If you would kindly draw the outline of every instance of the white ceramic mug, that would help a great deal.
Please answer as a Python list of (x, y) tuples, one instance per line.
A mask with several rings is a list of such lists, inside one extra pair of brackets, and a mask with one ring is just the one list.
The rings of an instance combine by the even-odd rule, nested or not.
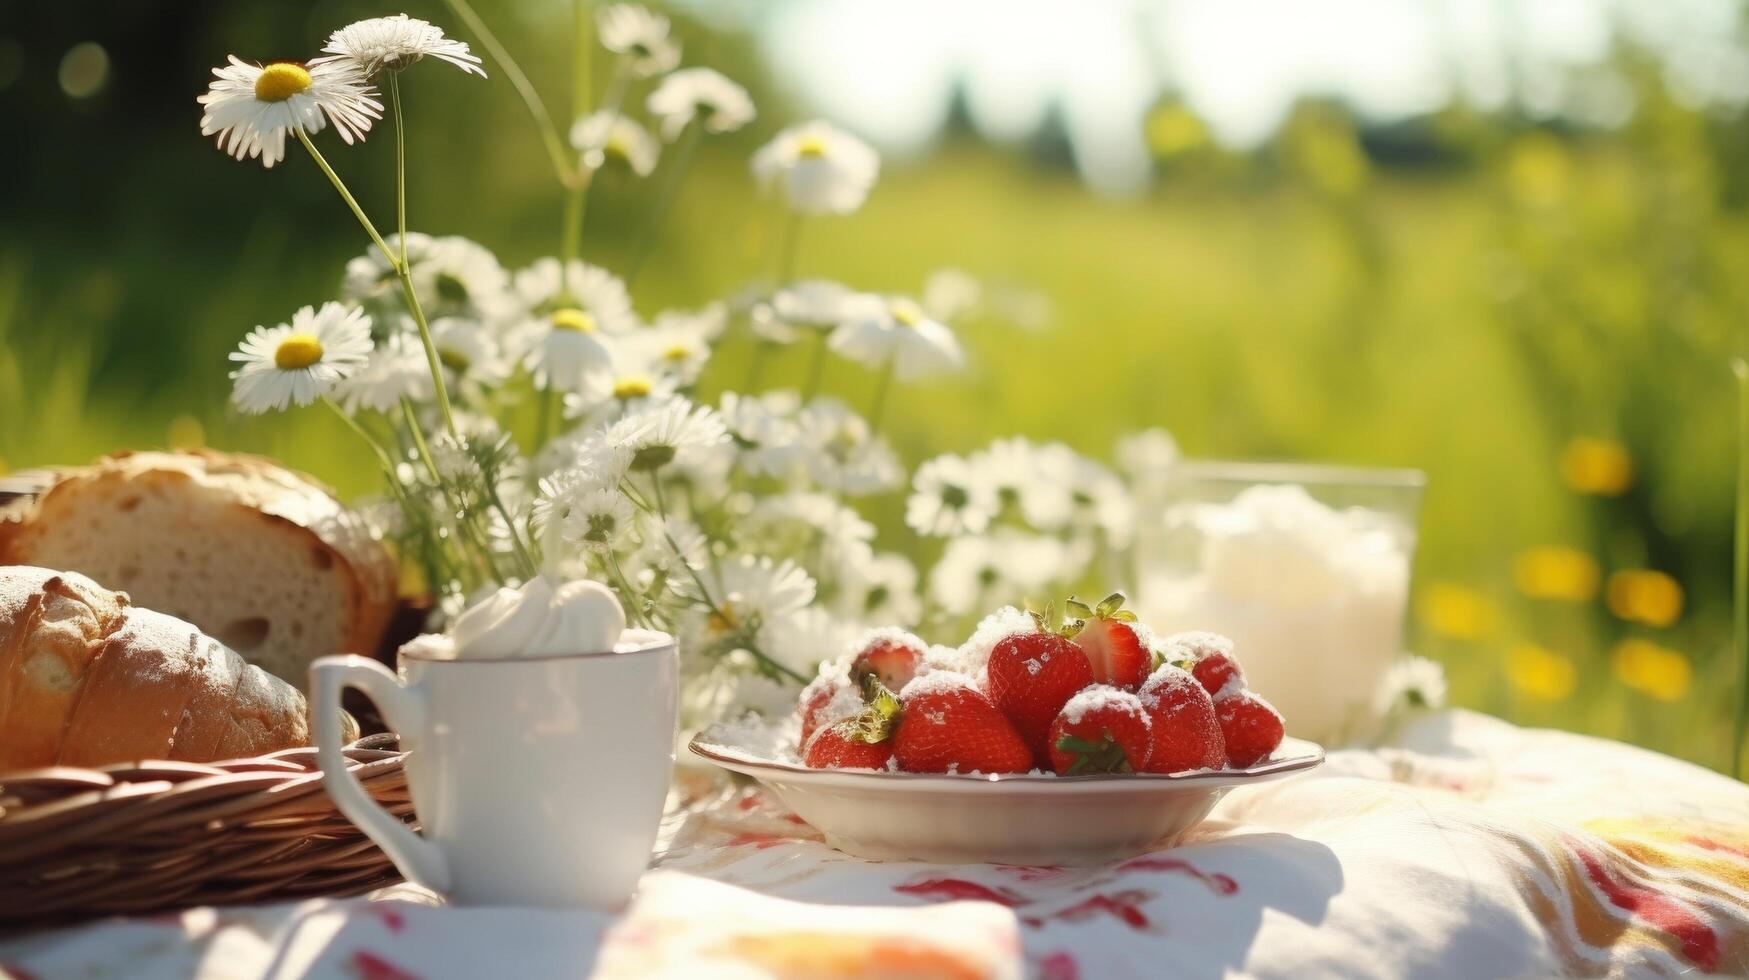
[[(617, 910), (627, 901), (650, 858), (672, 772), (678, 700), (678, 659), (673, 639), (663, 634), (630, 630), (617, 652), (496, 660), (439, 659), (409, 650), (401, 653), (401, 678), (375, 661), (356, 656), (323, 657), (311, 665), (311, 702), (319, 760), (328, 791), (343, 814), (376, 841), (407, 878), (464, 904), (570, 906)], [(410, 790), (423, 836), (378, 806), (344, 765), (340, 695), (350, 685), (369, 695), (401, 740)]]

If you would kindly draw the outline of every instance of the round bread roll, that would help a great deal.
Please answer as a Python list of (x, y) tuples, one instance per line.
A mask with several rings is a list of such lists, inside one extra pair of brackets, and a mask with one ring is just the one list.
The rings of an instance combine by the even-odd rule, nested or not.
[(256, 755), (309, 744), (307, 709), (301, 693), (180, 619), (130, 605), (128, 595), (108, 590), (83, 575), (30, 566), (0, 566), (0, 772), (52, 765), (94, 766), (151, 759), (203, 762)]

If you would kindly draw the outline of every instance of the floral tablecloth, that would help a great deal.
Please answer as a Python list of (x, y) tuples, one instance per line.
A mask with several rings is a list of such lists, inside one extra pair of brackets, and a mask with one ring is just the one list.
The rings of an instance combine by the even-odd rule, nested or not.
[(1461, 977), (1694, 974), (1749, 975), (1749, 787), (1687, 764), (1620, 744), (1556, 732), (1524, 730), (1469, 712), (1424, 717), (1382, 750), (1337, 752), (1318, 774), (1233, 792), (1185, 844), (1094, 869), (866, 863), (826, 848), (813, 832), (756, 790), (727, 789), (670, 814), (655, 865), (630, 909), (620, 917), (545, 910), (451, 908), (406, 885), (372, 897), (247, 908), (200, 909), (152, 919), (118, 921), (0, 941), (0, 974), (21, 977), (337, 976), (370, 980), (456, 976), (891, 976), (1093, 978), (1134, 976)]

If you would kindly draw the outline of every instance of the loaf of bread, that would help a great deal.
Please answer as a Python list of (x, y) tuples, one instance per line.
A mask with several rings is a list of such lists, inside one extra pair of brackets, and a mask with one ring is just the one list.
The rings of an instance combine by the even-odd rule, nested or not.
[(255, 667), (190, 624), (164, 614), (130, 606), (128, 595), (107, 590), (85, 576), (29, 566), (0, 566), (0, 772), (58, 764), (92, 766), (149, 759), (201, 762), (250, 756), (310, 744), (305, 699), (295, 688)]
[(122, 453), (64, 472), (32, 503), (13, 507), (0, 522), (0, 562), (76, 571), (130, 595), (136, 604), (186, 620), (258, 665), (301, 688), (307, 684), (308, 663), (318, 656), (346, 652), (373, 655), (397, 598), (396, 565), (359, 516), (313, 480), (258, 457), (204, 451)]

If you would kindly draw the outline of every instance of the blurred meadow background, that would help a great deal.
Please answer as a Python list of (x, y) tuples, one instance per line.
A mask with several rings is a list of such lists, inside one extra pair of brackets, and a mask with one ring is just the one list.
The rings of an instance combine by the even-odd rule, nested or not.
[[(634, 293), (641, 310), (698, 305), (771, 271), (777, 209), (755, 192), (746, 157), (786, 122), (819, 114), (883, 150), (882, 180), (860, 213), (807, 225), (799, 272), (913, 294), (941, 267), (962, 268), (1008, 299), (1001, 313), (960, 325), (974, 372), (900, 393), (886, 428), (908, 462), (1019, 432), (1105, 457), (1119, 433), (1160, 425), (1193, 457), (1311, 460), (1424, 468), (1428, 476), (1408, 647), (1445, 664), (1454, 701), (1525, 723), (1600, 733), (1725, 768), (1738, 689), (1729, 623), (1737, 400), (1731, 369), (1749, 310), (1749, 46), (1742, 6), (1723, 0), (1193, 2), (696, 0), (668, 5), (692, 63), (714, 66), (750, 87), (761, 115), (748, 129), (706, 144)], [(203, 445), (269, 453), (357, 495), (378, 489), (371, 460), (325, 412), (245, 417), (228, 408), (227, 354), (246, 330), (333, 295), (345, 262), (368, 244), (308, 157), (294, 153), (270, 174), (231, 161), (198, 134), (196, 97), (222, 59), (308, 56), (337, 25), (402, 9), (478, 41), (440, 0), (388, 7), (364, 2), (112, 4), (9, 4), (0, 17), (0, 470), (83, 461), (116, 448)], [(561, 195), (536, 132), (496, 64), (487, 84), (432, 70), (407, 90), (410, 228), (488, 242), (510, 266), (557, 251)], [(559, 113), (569, 104), (572, 6), (562, 0), (481, 0), (479, 8)], [(593, 187), (583, 257), (623, 270), (656, 186), (611, 170)], [(327, 152), (368, 209), (392, 213), (393, 140)], [(748, 347), (730, 342), (706, 377), (719, 388), (745, 376)], [(869, 380), (836, 363), (828, 385), (864, 401)], [(868, 515), (903, 543), (898, 494)], [(793, 353), (768, 371), (768, 384), (795, 383), (805, 358)]]

